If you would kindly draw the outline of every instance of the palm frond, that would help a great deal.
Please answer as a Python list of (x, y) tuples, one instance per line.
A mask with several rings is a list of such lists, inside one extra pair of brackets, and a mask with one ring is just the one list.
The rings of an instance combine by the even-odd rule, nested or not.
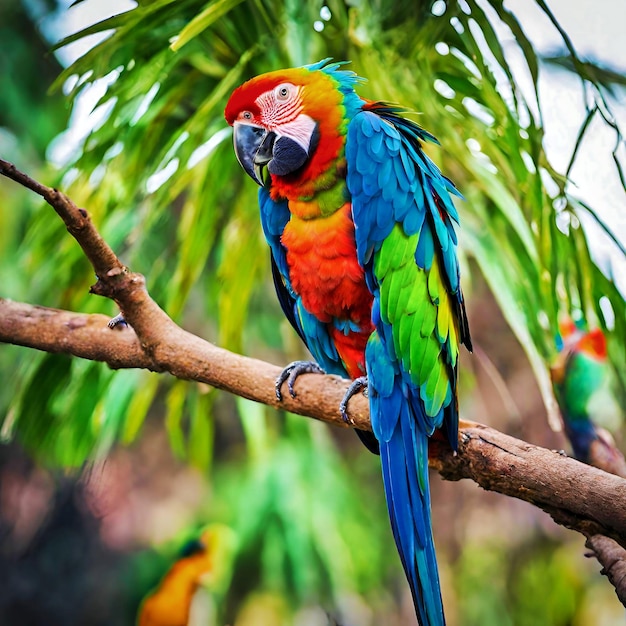
[[(256, 320), (271, 319), (278, 312), (271, 297), (260, 297), (272, 288), (252, 194), (230, 149), (222, 113), (229, 91), (249, 76), (278, 67), (312, 62), (327, 56), (351, 60), (353, 69), (368, 78), (362, 94), (403, 104), (419, 112), (419, 122), (439, 137), (442, 147), (428, 149), (463, 192), (461, 241), (464, 255), (474, 259), (531, 362), (548, 406), (551, 397), (547, 365), (555, 353), (554, 336), (560, 316), (573, 310), (606, 328), (601, 301), (611, 306), (616, 322), (609, 341), (617, 358), (626, 339), (624, 298), (591, 258), (586, 232), (575, 219), (564, 230), (556, 222), (583, 211), (608, 239), (616, 242), (596, 210), (575, 199), (567, 185), (567, 173), (554, 170), (545, 152), (542, 107), (537, 93), (543, 63), (516, 15), (499, 3), (448, 3), (442, 15), (433, 15), (430, 3), (332, 2), (295, 3), (290, 0), (222, 0), (208, 4), (200, 0), (155, 0), (88, 27), (57, 44), (61, 46), (98, 32), (109, 36), (61, 73), (55, 86), (68, 85), (72, 101), (97, 80), (108, 81), (98, 106), (102, 116), (68, 165), (74, 180), (68, 192), (90, 210), (107, 238), (130, 266), (147, 274), (150, 291), (182, 324), (231, 348), (251, 353), (279, 347), (282, 339), (276, 323), (262, 336), (245, 328), (252, 309)], [(89, 311), (110, 307), (84, 295), (91, 277), (77, 250), (60, 236), (62, 228), (42, 213), (34, 217), (28, 231), (28, 253), (19, 260), (26, 273), (47, 256), (52, 270), (33, 284), (32, 296), (56, 305)], [(116, 424), (107, 431), (92, 430), (92, 441), (135, 438), (151, 401), (167, 386), (166, 420), (175, 449), (183, 451), (182, 413), (193, 423), (193, 408), (176, 395), (177, 384), (138, 377), (135, 383), (143, 389), (134, 403), (132, 417), (121, 409), (110, 391), (117, 382), (117, 374), (93, 378), (101, 397), (98, 424)], [(593, 116), (612, 125), (611, 107), (603, 92), (608, 83), (622, 85), (623, 79), (580, 60), (561, 28), (566, 57), (560, 61), (595, 89), (596, 102), (582, 125), (572, 163)], [(41, 375), (42, 360), (34, 357), (24, 381)], [(21, 411), (13, 426), (20, 431), (26, 418)], [(529, 77), (529, 87), (520, 88), (521, 75)], [(546, 5), (540, 3), (547, 16), (559, 27)]]

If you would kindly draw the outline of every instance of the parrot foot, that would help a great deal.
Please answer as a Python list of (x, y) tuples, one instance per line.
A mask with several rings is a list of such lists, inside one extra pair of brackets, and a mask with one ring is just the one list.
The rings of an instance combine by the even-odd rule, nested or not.
[(363, 376), (358, 378), (357, 378), (350, 384), (339, 406), (341, 416), (344, 422), (351, 424), (354, 423), (347, 413), (348, 404), (351, 398), (362, 390), (364, 390), (364, 393), (367, 397), (368, 381), (367, 377)]
[(282, 401), (283, 397), (281, 389), (283, 383), (287, 380), (287, 385), (290, 396), (294, 399), (297, 395), (294, 389), (294, 384), (296, 380), (301, 374), (310, 373), (318, 373), (325, 374), (325, 371), (316, 363), (309, 361), (295, 361), (286, 366), (277, 378), (275, 382), (275, 392), (278, 400)]
[(125, 326), (129, 326), (125, 319), (122, 313), (119, 313), (114, 317), (110, 319), (108, 323), (108, 328), (113, 329), (121, 325)]

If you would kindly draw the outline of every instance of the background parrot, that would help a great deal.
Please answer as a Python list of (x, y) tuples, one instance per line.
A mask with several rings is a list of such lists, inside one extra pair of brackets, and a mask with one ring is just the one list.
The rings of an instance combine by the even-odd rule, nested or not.
[(622, 453), (618, 450), (610, 433), (593, 422), (592, 415), (594, 411), (593, 403), (600, 397), (598, 404), (607, 405), (604, 401), (609, 393), (607, 381), (609, 374), (608, 368), (606, 339), (600, 328), (587, 331), (577, 328), (573, 321), (569, 320), (560, 326), (560, 336), (557, 341), (559, 355), (550, 369), (556, 397), (562, 414), (565, 431), (577, 459), (618, 475), (626, 476), (626, 462)]
[(145, 598), (140, 608), (137, 620), (137, 626), (188, 626), (194, 597), (204, 578), (211, 574), (215, 568), (215, 559), (216, 543), (219, 539), (219, 533), (210, 528), (204, 531), (199, 538), (188, 542), (183, 548), (178, 559), (167, 572), (156, 589)]
[[(343, 418), (348, 397), (367, 384), (375, 445), (361, 434), (367, 446), (380, 452), (384, 486), (394, 536), (411, 589), (418, 618), (422, 626), (445, 624), (431, 526), (428, 475), (428, 438), (441, 426), (453, 448), (457, 446), (458, 416), (456, 389), (459, 344), (471, 345), (459, 277), (454, 224), (459, 218), (450, 196), (459, 193), (422, 150), (422, 141), (436, 141), (428, 132), (401, 116), (399, 107), (361, 99), (354, 90), (362, 79), (328, 59), (305, 67), (272, 72), (253, 78), (234, 91), (225, 110), (226, 121), (233, 126), (236, 156), (247, 173), (260, 185), (259, 198), (262, 226), (270, 248), (274, 281), (283, 311), (323, 370), (356, 380), (342, 405)], [(320, 370), (315, 364), (296, 362), (287, 368), (277, 382), (277, 395), (286, 379), (293, 394), (293, 382), (299, 373)]]

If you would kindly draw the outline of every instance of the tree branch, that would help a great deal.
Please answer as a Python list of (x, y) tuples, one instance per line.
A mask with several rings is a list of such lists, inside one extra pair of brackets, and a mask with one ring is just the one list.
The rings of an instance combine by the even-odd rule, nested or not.
[[(302, 375), (295, 383), (297, 398), (291, 398), (287, 392), (279, 403), (274, 391), (274, 382), (281, 371), (278, 366), (227, 351), (179, 328), (168, 318), (163, 324), (163, 334), (152, 346), (151, 354), (143, 348), (136, 332), (130, 327), (107, 328), (107, 316), (96, 314), (88, 315), (14, 302), (0, 298), (0, 341), (51, 352), (61, 353), (104, 362), (113, 368), (145, 368), (159, 372), (168, 372), (178, 378), (205, 383), (255, 401), (344, 427), (350, 426), (341, 419), (338, 408), (348, 386), (347, 380), (336, 376)], [(349, 412), (355, 426), (370, 431), (368, 402), (361, 394), (350, 401)]]
[[(102, 239), (86, 213), (60, 192), (41, 185), (5, 161), (0, 160), (0, 173), (38, 193), (57, 211), (93, 266), (99, 279), (90, 291), (115, 300), (131, 328), (110, 330), (105, 316), (79, 314), (0, 299), (0, 341), (51, 352), (56, 352), (104, 362), (113, 368), (138, 367), (171, 374), (182, 379), (200, 381), (249, 399), (344, 427), (338, 408), (348, 385), (347, 381), (335, 376), (305, 375), (296, 380), (296, 399), (286, 394), (282, 403), (275, 397), (274, 382), (281, 369), (273, 365), (226, 351), (178, 327), (148, 295), (143, 276), (129, 271)], [(433, 441), (430, 449), (431, 465), (447, 480), (472, 479), (484, 488), (530, 502), (550, 514), (557, 523), (578, 531), (587, 537), (587, 544), (601, 563), (622, 602), (626, 597), (626, 480), (549, 450), (521, 441), (480, 424), (461, 422), (458, 454), (454, 454), (445, 443)], [(350, 401), (349, 413), (356, 427), (371, 430), (367, 400), (360, 394)]]
[[(142, 368), (169, 373), (181, 379), (203, 382), (249, 399), (341, 426), (346, 426), (337, 409), (349, 383), (337, 376), (303, 375), (296, 380), (297, 398), (286, 396), (281, 403), (275, 398), (273, 383), (281, 368), (258, 360), (242, 356), (217, 347), (181, 329), (168, 335), (168, 348), (157, 346), (153, 351), (157, 358), (148, 357), (132, 328), (110, 330), (107, 316), (78, 314), (0, 299), (0, 341), (105, 362), (114, 368)], [(616, 502), (626, 502), (626, 480), (584, 464), (561, 453), (535, 446), (478, 423), (461, 421), (458, 455), (453, 454), (445, 442), (434, 441), (431, 447), (431, 466), (447, 480), (472, 479), (484, 488), (530, 502), (545, 510), (562, 524), (587, 534), (603, 532), (626, 544), (626, 507), (616, 508)], [(361, 394), (350, 401), (350, 413), (359, 427), (370, 431), (367, 401)]]
[(431, 465), (447, 480), (472, 479), (485, 489), (494, 491), (532, 503), (548, 513), (560, 524), (578, 531), (588, 536), (594, 532), (612, 536), (620, 543), (626, 544), (626, 509), (615, 504), (626, 502), (626, 480), (580, 462), (557, 451), (553, 451), (522, 441), (481, 424), (461, 422), (459, 453), (455, 456), (447, 453), (437, 441), (431, 447)]
[(81, 314), (55, 309), (15, 302), (0, 298), (0, 341), (52, 353), (62, 353), (90, 360), (106, 362), (112, 369), (127, 368), (142, 368), (159, 371), (158, 366), (144, 353), (133, 329), (120, 327), (112, 331), (107, 325), (109, 318), (103, 315), (93, 314)]
[(607, 576), (612, 585), (615, 587), (616, 593), (621, 603), (626, 607), (626, 550), (614, 540), (602, 535), (593, 535), (588, 537), (587, 541), (585, 545), (593, 552), (587, 556), (595, 556), (603, 566), (601, 573)]

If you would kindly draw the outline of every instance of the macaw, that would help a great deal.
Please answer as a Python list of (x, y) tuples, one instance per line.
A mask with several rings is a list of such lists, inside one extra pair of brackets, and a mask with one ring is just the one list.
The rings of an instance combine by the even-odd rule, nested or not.
[(565, 432), (572, 446), (574, 455), (577, 459), (618, 475), (626, 476), (626, 462), (622, 453), (618, 450), (610, 433), (595, 424), (592, 418), (593, 409), (591, 405), (594, 397), (597, 393), (608, 392), (606, 388), (608, 375), (607, 350), (606, 339), (602, 331), (597, 328), (588, 331), (578, 328), (570, 319), (560, 325), (560, 334), (557, 339), (558, 355), (551, 367), (551, 375), (556, 398), (563, 418)]
[(432, 135), (404, 116), (398, 106), (362, 99), (355, 90), (362, 78), (327, 59), (312, 65), (267, 73), (251, 79), (233, 91), (225, 110), (226, 121), (233, 127), (235, 153), (243, 169), (259, 186), (260, 219), (270, 250), (274, 283), (283, 311), (317, 362), (294, 362), (277, 379), (277, 397), (285, 380), (292, 395), (295, 378), (303, 372), (323, 371), (353, 379), (340, 408), (345, 421), (348, 398), (367, 386), (374, 442), (360, 432), (365, 444), (381, 456), (383, 481), (393, 534), (411, 590), (421, 626), (437, 626), (445, 624), (431, 523), (428, 472), (428, 440), (439, 427), (456, 450), (458, 433), (457, 375), (459, 344), (471, 345), (456, 256), (458, 214), (450, 196), (460, 194), (423, 151), (421, 142), (436, 141)]
[(186, 543), (181, 552), (178, 559), (167, 572), (156, 589), (144, 599), (140, 608), (137, 621), (137, 626), (188, 626), (192, 602), (195, 594), (205, 577), (211, 574), (215, 567), (214, 559), (215, 545), (218, 535), (210, 529), (203, 532), (199, 538)]

